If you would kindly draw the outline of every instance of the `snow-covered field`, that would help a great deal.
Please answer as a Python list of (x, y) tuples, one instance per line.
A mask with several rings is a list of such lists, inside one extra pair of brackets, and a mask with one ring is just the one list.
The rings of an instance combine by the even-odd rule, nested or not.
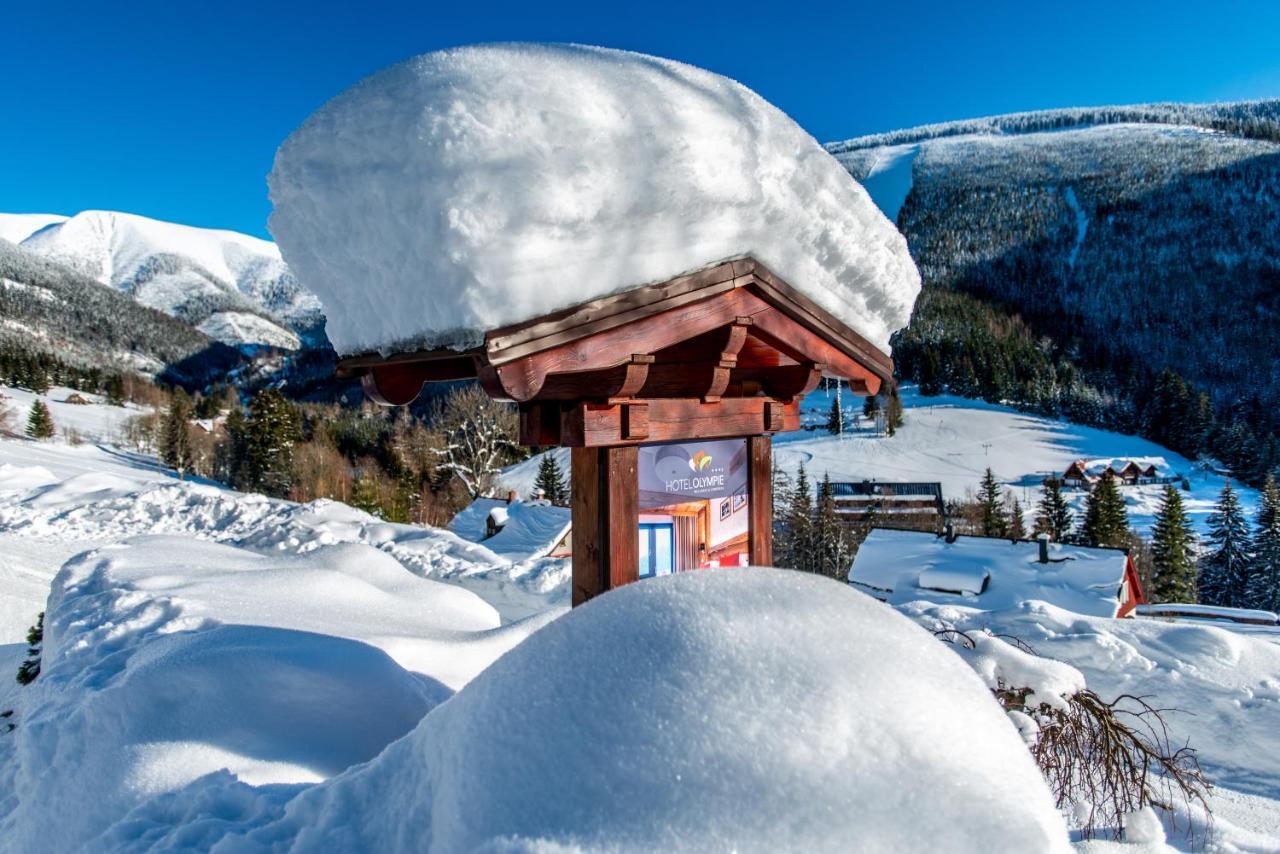
[[(906, 850), (935, 833), (899, 795), (947, 768), (928, 813), (948, 824), (955, 849), (1050, 850), (1055, 817), (1045, 811), (1011, 728), (990, 715), (949, 651), (876, 602), (820, 579), (704, 573), (642, 584), (564, 619), (568, 569), (562, 560), (513, 563), (447, 531), (388, 524), (333, 501), (300, 505), (175, 478), (147, 458), (121, 451), (108, 440), (128, 411), (57, 403), (67, 390), (53, 389), (54, 415), (104, 440), (81, 445), (0, 438), (0, 669), (16, 670), (26, 626), (48, 605), (44, 673), (30, 688), (0, 680), (0, 709), (15, 708), (13, 733), (0, 734), (0, 850), (208, 850), (218, 839), (236, 849), (518, 850), (627, 841), (634, 847), (846, 848), (856, 838)], [(1280, 646), (1261, 636), (1207, 625), (1089, 618), (1030, 601), (994, 612), (921, 602), (897, 609), (917, 623), (1008, 633), (1073, 666), (1105, 697), (1129, 690), (1183, 711), (1170, 717), (1176, 737), (1189, 739), (1215, 782), (1213, 846), (1222, 851), (1280, 851)], [(948, 490), (972, 483), (989, 458), (1008, 482), (1076, 456), (1165, 455), (1138, 440), (1046, 421), (970, 401), (908, 398), (907, 426), (894, 438), (782, 436), (778, 456), (821, 473), (823, 459), (849, 465), (832, 476), (922, 477), (936, 464)], [(629, 811), (586, 802), (592, 790), (625, 800)], [(932, 715), (936, 704), (970, 703), (973, 714)], [(23, 419), (30, 393), (2, 390)], [(896, 778), (859, 770), (868, 755)]]

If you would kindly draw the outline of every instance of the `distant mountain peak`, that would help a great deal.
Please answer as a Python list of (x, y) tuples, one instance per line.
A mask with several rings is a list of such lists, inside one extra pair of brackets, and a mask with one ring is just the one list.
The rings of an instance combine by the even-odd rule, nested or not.
[(87, 210), (69, 217), (43, 214), (0, 214), (0, 236), (44, 257), (54, 260), (127, 294), (141, 304), (159, 310), (206, 330), (223, 343), (240, 346), (298, 347), (300, 334), (315, 333), (322, 321), (320, 302), (293, 277), (274, 243), (235, 231), (194, 227), (117, 211)]

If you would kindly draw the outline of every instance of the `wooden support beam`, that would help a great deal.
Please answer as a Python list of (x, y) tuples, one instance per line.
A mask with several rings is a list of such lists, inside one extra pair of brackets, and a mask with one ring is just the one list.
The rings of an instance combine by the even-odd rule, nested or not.
[(772, 504), (772, 459), (770, 434), (748, 437), (748, 500), (749, 518), (748, 541), (749, 561), (754, 566), (773, 566), (772, 541), (773, 509)]
[(638, 546), (639, 496), (637, 486), (637, 449), (633, 447), (572, 448), (571, 455), (572, 573), (572, 605), (577, 606), (607, 591), (638, 579)]
[[(561, 412), (559, 445), (571, 447), (601, 447), (649, 442), (662, 442), (746, 436), (767, 432), (798, 430), (800, 425), (798, 401), (781, 402), (768, 398), (726, 398), (708, 404), (696, 399), (648, 399), (625, 403), (605, 404), (582, 402), (565, 405)], [(645, 416), (640, 416), (638, 407), (643, 405)], [(639, 427), (639, 417), (644, 417), (643, 428)]]

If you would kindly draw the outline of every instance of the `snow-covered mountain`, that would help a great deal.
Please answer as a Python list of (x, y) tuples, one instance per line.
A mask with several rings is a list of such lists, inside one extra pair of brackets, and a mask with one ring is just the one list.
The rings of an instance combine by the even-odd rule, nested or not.
[[(931, 390), (1020, 404), (1035, 411), (1149, 438), (1189, 456), (1210, 455), (1230, 465), (1238, 478), (1257, 485), (1280, 461), (1280, 336), (1264, 333), (1280, 321), (1280, 150), (1280, 100), (1187, 106), (1168, 104), (1043, 111), (921, 127), (829, 144), (827, 148), (866, 189), (905, 234), (925, 284), (909, 325), (893, 342), (898, 375)], [(1180, 387), (1190, 401), (1205, 395), (1200, 426), (1190, 431), (1166, 414), (1186, 408)]]
[(180, 318), (223, 343), (297, 349), (301, 337), (317, 331), (322, 320), (319, 301), (292, 276), (274, 243), (235, 232), (194, 227), (155, 220), (133, 214), (105, 211), (85, 211), (70, 217), (42, 214), (0, 214), (0, 236), (49, 259), (55, 260), (129, 295), (142, 304)]

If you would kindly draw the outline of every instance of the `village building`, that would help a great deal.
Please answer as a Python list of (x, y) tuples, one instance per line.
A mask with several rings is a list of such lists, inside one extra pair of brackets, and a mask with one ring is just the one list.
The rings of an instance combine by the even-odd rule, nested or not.
[(1163, 459), (1151, 459), (1108, 458), (1102, 459), (1073, 461), (1060, 475), (1051, 476), (1045, 480), (1060, 480), (1064, 486), (1089, 490), (1104, 477), (1113, 477), (1121, 486), (1130, 486), (1178, 482), (1180, 476), (1168, 470)]
[(833, 482), (831, 486), (836, 509), (842, 521), (851, 525), (865, 524), (868, 519), (873, 519), (876, 527), (912, 530), (940, 531), (946, 514), (941, 482), (895, 482), (864, 480), (859, 482)]
[(985, 610), (1004, 610), (1030, 600), (1039, 600), (1076, 613), (1100, 617), (1127, 617), (1147, 601), (1133, 561), (1125, 550), (1056, 543), (1044, 539), (1011, 541), (999, 538), (935, 535), (928, 532), (873, 529), (859, 549), (849, 573), (849, 583), (877, 598), (895, 605), (923, 599), (944, 604), (951, 602)]
[(496, 555), (516, 563), (544, 558), (565, 558), (571, 555), (571, 514), (568, 508), (555, 506), (542, 499), (523, 501), (510, 494), (505, 498), (478, 497), (449, 521), (448, 530), (464, 539), (484, 546)]

